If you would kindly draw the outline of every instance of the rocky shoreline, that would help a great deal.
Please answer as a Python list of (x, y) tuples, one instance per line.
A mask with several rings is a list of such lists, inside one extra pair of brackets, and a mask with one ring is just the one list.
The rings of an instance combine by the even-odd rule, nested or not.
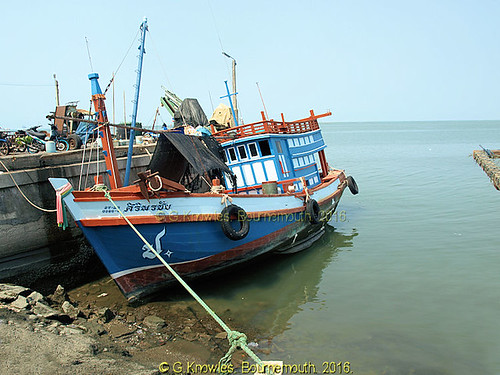
[[(179, 301), (168, 305), (151, 303), (132, 308), (118, 291), (110, 278), (95, 283), (66, 292), (60, 284), (52, 294), (45, 296), (31, 289), (11, 284), (0, 284), (0, 355), (2, 366), (2, 374), (34, 373), (41, 374), (64, 374), (68, 373), (83, 374), (159, 374), (158, 366), (163, 362), (180, 363), (216, 364), (228, 349), (226, 333), (193, 302)], [(246, 357), (239, 352), (233, 355), (233, 363), (236, 368)], [(223, 319), (231, 321), (228, 310)]]

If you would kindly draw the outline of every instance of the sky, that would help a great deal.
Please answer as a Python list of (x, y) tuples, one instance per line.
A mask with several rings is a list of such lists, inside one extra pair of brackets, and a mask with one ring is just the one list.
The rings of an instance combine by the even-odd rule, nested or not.
[[(327, 121), (416, 121), (439, 120), (500, 120), (500, 1), (486, 0), (406, 0), (240, 1), (197, 0), (129, 1), (26, 1), (3, 5), (0, 24), (3, 55), (0, 61), (0, 128), (15, 129), (49, 124), (45, 116), (56, 109), (53, 73), (58, 77), (61, 104), (79, 100), (78, 108), (89, 109), (90, 97), (89, 72), (98, 72), (103, 91), (115, 71), (115, 85), (106, 94), (109, 119), (117, 123), (131, 120), (136, 77), (139, 26), (146, 16), (148, 25), (137, 121), (150, 128), (165, 86), (182, 98), (197, 98), (208, 117), (220, 102), (228, 104), (224, 80), (231, 82), (231, 60), (223, 55), (223, 50), (236, 59), (238, 102), (241, 116), (246, 123), (259, 121), (263, 106), (256, 82), (258, 82), (269, 118), (293, 120), (307, 117), (311, 108), (317, 113), (333, 111)], [(171, 118), (165, 109), (161, 108), (157, 122), (171, 124)]]

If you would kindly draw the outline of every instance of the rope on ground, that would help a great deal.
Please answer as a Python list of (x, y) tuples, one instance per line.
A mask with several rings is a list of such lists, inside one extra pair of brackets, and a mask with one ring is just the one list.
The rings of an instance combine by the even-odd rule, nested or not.
[(220, 365), (227, 364), (230, 362), (232, 355), (238, 347), (247, 353), (259, 366), (263, 366), (263, 362), (259, 358), (247, 345), (247, 338), (245, 334), (230, 329), (225, 323), (198, 295), (177, 273), (140, 233), (115, 203), (111, 197), (110, 193), (107, 190), (104, 194), (106, 198), (110, 201), (120, 215), (144, 243), (147, 247), (160, 261), (170, 272), (174, 277), (189, 293), (226, 332), (230, 346), (229, 350), (226, 354), (219, 362)]
[(5, 165), (1, 160), (0, 162), (1, 164), (8, 174), (19, 191), (23, 197), (30, 205), (39, 210), (45, 212), (57, 212), (57, 209), (46, 209), (38, 206), (31, 201), (29, 199), (23, 192), (15, 180), (12, 175), (12, 173)]

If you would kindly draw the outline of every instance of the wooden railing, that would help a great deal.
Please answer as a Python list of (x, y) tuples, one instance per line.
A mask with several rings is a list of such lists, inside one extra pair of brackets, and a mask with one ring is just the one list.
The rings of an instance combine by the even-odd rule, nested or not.
[(281, 113), (282, 121), (267, 120), (263, 112), (261, 112), (263, 120), (259, 122), (229, 128), (213, 133), (213, 136), (221, 142), (233, 139), (238, 139), (261, 134), (298, 134), (316, 130), (319, 130), (318, 118), (326, 117), (331, 115), (331, 112), (327, 112), (316, 116), (312, 110), (310, 110), (311, 116), (306, 118), (290, 122), (285, 122), (283, 115)]

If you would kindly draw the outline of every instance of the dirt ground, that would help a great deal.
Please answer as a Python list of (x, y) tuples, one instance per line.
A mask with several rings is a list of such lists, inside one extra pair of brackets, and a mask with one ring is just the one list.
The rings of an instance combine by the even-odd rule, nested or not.
[[(160, 374), (159, 365), (164, 362), (181, 364), (185, 367), (187, 363), (206, 364), (216, 364), (229, 348), (225, 332), (193, 301), (153, 302), (134, 307), (129, 305), (112, 280), (106, 278), (66, 292), (61, 289), (48, 296), (38, 296), (38, 302), (34, 300), (32, 289), (19, 287), (16, 293), (9, 292), (11, 286), (0, 283), (0, 373), (5, 374), (136, 374)], [(239, 350), (233, 357), (233, 363), (236, 368), (246, 357)], [(224, 320), (230, 320), (230, 313), (220, 316)], [(39, 307), (46, 309), (40, 313)]]

